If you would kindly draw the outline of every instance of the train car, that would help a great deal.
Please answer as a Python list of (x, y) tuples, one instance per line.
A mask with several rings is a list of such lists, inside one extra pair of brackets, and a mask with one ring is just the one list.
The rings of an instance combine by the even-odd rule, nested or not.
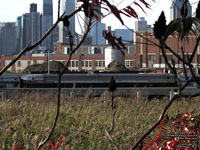
[[(177, 87), (177, 85), (173, 75), (171, 74), (166, 74), (146, 73), (142, 74), (124, 73), (68, 73), (63, 75), (61, 82), (61, 87), (66, 88), (91, 88), (89, 87), (97, 88), (101, 88), (108, 87), (109, 85), (110, 80), (112, 76), (116, 79), (117, 87)], [(35, 74), (33, 75), (26, 75), (21, 77), (20, 87), (23, 88), (54, 88), (58, 87), (58, 75), (54, 74)]]

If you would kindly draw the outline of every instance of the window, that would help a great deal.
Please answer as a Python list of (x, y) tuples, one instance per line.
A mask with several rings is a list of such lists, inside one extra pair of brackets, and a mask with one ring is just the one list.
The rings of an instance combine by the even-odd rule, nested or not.
[(69, 54), (70, 50), (69, 47), (63, 47), (63, 54)]
[(73, 64), (70, 66), (75, 67), (75, 61), (70, 62)]
[(92, 67), (92, 61), (88, 60), (84, 61), (82, 61), (82, 67)]
[(26, 60), (22, 60), (21, 63), (21, 67), (26, 68), (28, 66), (28, 62)]
[(99, 61), (99, 67), (102, 67), (103, 66), (102, 61)]
[(71, 67), (78, 67), (78, 61), (71, 61)]
[(91, 61), (87, 61), (89, 62), (89, 67), (92, 67), (92, 65)]
[(85, 61), (85, 67), (88, 67), (88, 61)]
[(18, 68), (18, 61), (16, 61), (15, 64), (15, 68)]
[(95, 61), (95, 67), (105, 67), (105, 61)]
[(44, 62), (44, 60), (37, 60), (37, 64), (43, 64)]
[(95, 61), (95, 67), (98, 67), (98, 61)]
[(31, 60), (30, 64), (32, 65), (33, 64), (33, 60)]
[(127, 61), (125, 61), (125, 66), (128, 67), (133, 67), (133, 61), (129, 60)]
[[(5, 66), (9, 65), (11, 61), (12, 60), (5, 60)], [(11, 68), (10, 66), (8, 70), (11, 70)]]
[(75, 61), (75, 64), (77, 68), (78, 66), (78, 61)]
[(148, 55), (148, 60), (150, 61), (154, 61), (156, 57), (155, 55)]
[(101, 53), (101, 48), (97, 47), (91, 47), (91, 54), (101, 54), (102, 52)]
[(140, 55), (140, 67), (142, 67), (143, 59), (143, 55)]
[(6, 60), (5, 62), (5, 66), (9, 65), (11, 61), (10, 60)]

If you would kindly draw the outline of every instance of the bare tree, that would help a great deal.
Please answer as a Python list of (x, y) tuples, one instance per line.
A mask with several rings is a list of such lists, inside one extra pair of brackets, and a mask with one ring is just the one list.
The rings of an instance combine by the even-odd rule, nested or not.
[[(179, 18), (170, 22), (167, 26), (165, 16), (163, 11), (160, 16), (154, 25), (154, 35), (157, 40), (158, 38), (159, 44), (154, 43), (151, 41), (147, 41), (152, 43), (160, 48), (165, 62), (171, 71), (173, 73), (177, 83), (178, 87), (178, 91), (165, 107), (162, 112), (157, 122), (146, 132), (145, 132), (135, 144), (129, 148), (131, 150), (136, 149), (141, 142), (157, 127), (164, 118), (166, 113), (169, 108), (177, 98), (183, 96), (183, 92), (191, 82), (195, 83), (200, 86), (199, 78), (200, 79), (199, 75), (196, 74), (196, 71), (192, 63), (194, 60), (194, 56), (196, 55), (200, 40), (200, 27), (199, 29), (200, 21), (200, 1), (196, 10), (196, 16), (194, 17), (186, 17), (187, 15), (187, 7), (185, 3), (186, 2), (184, 2), (182, 7), (180, 11), (181, 11), (182, 18)], [(167, 40), (170, 36), (174, 36), (180, 40), (181, 44), (180, 51), (182, 54), (182, 56), (178, 54), (167, 44)], [(193, 50), (192, 55), (187, 55), (189, 54), (185, 51), (184, 46), (185, 42), (189, 43), (189, 36), (192, 36), (196, 38), (196, 42)], [(178, 75), (178, 68), (175, 67), (175, 60), (177, 60), (181, 62), (183, 66), (183, 68), (184, 78), (185, 82), (181, 82)], [(170, 52), (173, 54), (174, 58), (170, 62), (167, 58), (166, 52)], [(200, 91), (199, 93), (195, 93), (192, 97), (195, 97), (200, 95)], [(188, 74), (192, 75), (189, 78)]]
[[(50, 131), (48, 135), (38, 144), (37, 148), (38, 150), (45, 144), (46, 144), (49, 139), (53, 133), (56, 126), (59, 115), (60, 109), (60, 104), (61, 84), (61, 80), (63, 75), (68, 68), (72, 56), (75, 52), (83, 43), (88, 33), (92, 27), (92, 24), (97, 23), (101, 20), (96, 14), (102, 15), (102, 19), (103, 18), (110, 14), (114, 14), (124, 26), (124, 23), (120, 15), (120, 14), (124, 14), (127, 16), (132, 17), (130, 16), (137, 18), (137, 14), (134, 10), (134, 9), (129, 6), (128, 6), (122, 10), (118, 10), (116, 6), (111, 4), (109, 1), (105, 0), (78, 0), (78, 2), (82, 3), (80, 7), (78, 7), (75, 11), (70, 14), (66, 15), (65, 13), (61, 14), (60, 13), (60, 0), (58, 0), (58, 16), (57, 20), (47, 32), (43, 35), (41, 39), (40, 39), (32, 45), (28, 45), (23, 49), (21, 51), (12, 62), (11, 62), (0, 71), (0, 76), (10, 67), (15, 64), (16, 61), (19, 60), (22, 55), (36, 47), (49, 35), (58, 24), (59, 22), (63, 22), (63, 23), (67, 28), (67, 33), (69, 38), (70, 46), (70, 51), (68, 59), (64, 69), (61, 73), (58, 74), (58, 91), (57, 104), (57, 108), (55, 117), (54, 122)], [(84, 21), (87, 23), (87, 27), (84, 34), (82, 39), (74, 48), (73, 37), (69, 29), (70, 23), (69, 24), (69, 19), (73, 16), (77, 14), (82, 11), (83, 11), (85, 16), (90, 19), (89, 20), (88, 22)], [(104, 32), (104, 34), (105, 38), (109, 39), (113, 47), (117, 47), (119, 49), (124, 48), (124, 46), (121, 38), (117, 38), (113, 36), (109, 33)], [(109, 13), (105, 14), (105, 15), (97, 10), (96, 7), (100, 7), (107, 11)], [(144, 1), (142, 1), (138, 3), (142, 3), (146, 6), (148, 4)], [(96, 18), (96, 22), (92, 22), (92, 18)], [(135, 2), (135, 4), (141, 8), (142, 10), (142, 8), (139, 4)]]
[[(160, 48), (165, 62), (174, 74), (176, 80), (179, 88), (177, 93), (169, 102), (164, 109), (158, 120), (134, 145), (129, 148), (134, 150), (159, 124), (163, 119), (168, 109), (177, 98), (178, 97), (182, 96), (183, 91), (191, 82), (195, 82), (200, 85), (199, 81), (200, 77), (196, 75), (195, 70), (193, 65), (191, 64), (197, 51), (199, 45), (200, 37), (199, 31), (200, 17), (200, 5), (199, 3), (196, 13), (196, 17), (186, 17), (187, 7), (184, 5), (181, 13), (183, 18), (172, 21), (166, 26), (166, 22), (164, 12), (162, 12), (158, 20), (154, 26), (154, 36), (159, 40), (159, 45), (153, 42), (141, 35), (144, 39), (148, 40), (148, 43), (152, 44)], [(81, 0), (77, 1), (82, 4), (75, 11), (68, 15), (64, 14), (60, 14), (60, 0), (58, 0), (58, 16), (57, 20), (54, 24), (42, 37), (42, 38), (32, 45), (27, 45), (17, 56), (12, 62), (0, 71), (0, 76), (11, 66), (24, 54), (39, 45), (52, 31), (58, 24), (59, 22), (63, 22), (67, 29), (67, 33), (69, 38), (70, 46), (70, 52), (65, 67), (62, 72), (58, 74), (58, 89), (57, 106), (55, 118), (51, 129), (48, 135), (38, 144), (37, 149), (39, 150), (43, 145), (47, 143), (53, 133), (56, 126), (59, 115), (60, 109), (61, 82), (63, 74), (65, 73), (68, 68), (71, 59), (73, 55), (77, 50), (83, 43), (88, 33), (92, 27), (92, 23), (97, 23), (101, 18), (95, 14), (100, 14), (103, 18), (111, 14), (112, 14), (120, 21), (122, 25), (126, 26), (122, 18), (121, 19), (121, 14), (131, 17), (138, 18), (138, 15), (134, 9), (129, 5), (123, 9), (119, 10), (116, 5), (111, 4), (108, 0)], [(77, 14), (82, 11), (89, 21), (85, 23), (87, 23), (87, 27), (83, 36), (82, 40), (75, 46), (73, 42), (73, 37), (69, 29), (70, 24), (69, 19), (73, 16)], [(188, 39), (187, 37), (191, 34), (196, 36), (196, 43), (192, 55), (188, 55), (184, 50), (183, 46), (181, 46), (180, 50), (182, 53), (182, 57), (172, 50), (166, 42), (169, 36), (176, 35), (183, 44)], [(177, 70), (175, 66), (175, 59), (173, 59), (170, 63), (166, 55), (166, 51), (171, 52), (176, 59), (182, 62), (183, 66), (185, 79), (186, 83), (181, 83), (177, 73)], [(123, 53), (122, 49), (126, 48), (123, 43), (121, 38), (117, 38), (109, 32), (104, 31), (103, 34), (106, 39), (110, 42), (113, 47), (119, 49)], [(143, 7), (140, 5), (143, 4), (146, 8), (150, 8), (150, 5), (144, 0), (133, 0), (132, 4), (138, 7), (144, 11)], [(113, 113), (112, 120), (113, 118), (111, 131), (113, 132), (114, 128), (114, 119), (116, 112), (116, 107), (112, 106)], [(112, 137), (108, 131), (107, 132), (110, 140), (116, 149), (119, 149), (115, 143)], [(100, 7), (105, 10), (108, 14), (103, 14), (96, 9), (96, 6)], [(192, 77), (188, 77), (187, 68), (189, 68), (189, 71)], [(96, 18), (95, 22), (92, 22), (93, 18)], [(200, 93), (198, 93), (192, 96), (198, 96)], [(114, 102), (114, 94), (111, 101)]]

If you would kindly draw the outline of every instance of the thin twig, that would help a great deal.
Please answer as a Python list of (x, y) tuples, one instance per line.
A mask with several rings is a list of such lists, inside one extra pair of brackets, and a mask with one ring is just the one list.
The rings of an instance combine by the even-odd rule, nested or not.
[[(77, 44), (76, 50), (72, 50), (71, 51), (69, 55), (67, 63), (65, 67), (61, 73), (59, 73), (58, 84), (58, 93), (57, 106), (56, 113), (53, 125), (52, 126), (51, 130), (46, 138), (41, 142), (39, 144), (37, 148), (37, 150), (40, 150), (38, 149), (42, 148), (43, 145), (47, 143), (48, 139), (49, 140), (55, 129), (59, 115), (60, 111), (60, 105), (61, 89), (61, 79), (63, 75), (66, 71), (67, 70), (72, 56), (75, 51), (79, 48), (82, 43), (81, 41), (78, 45)], [(68, 18), (66, 19), (68, 19), (80, 11), (80, 9), (78, 9), (68, 16), (67, 16)], [(70, 40), (71, 43), (69, 44), (72, 45), (72, 46), (69, 47), (72, 49), (73, 47), (73, 43), (73, 39), (70, 38), (72, 38), (70, 34), (69, 36)], [(63, 18), (58, 19), (62, 21), (63, 21)], [(86, 39), (84, 38), (81, 40), (83, 41)], [(89, 31), (86, 33), (87, 34)], [(69, 31), (68, 34), (70, 33)]]
[(182, 92), (185, 88), (190, 82), (188, 82), (190, 81), (186, 82), (184, 86), (180, 89), (176, 95), (174, 95), (174, 96), (165, 107), (162, 112), (157, 122), (146, 132), (145, 131), (145, 135), (144, 133), (140, 138), (136, 143), (136, 144), (130, 147), (129, 150), (133, 150), (137, 148), (140, 143), (156, 128), (164, 118), (166, 112), (175, 100), (180, 96)]
[(60, 19), (58, 19), (54, 24), (42, 37), (42, 38), (32, 45), (29, 45), (27, 46), (22, 50), (21, 51), (11, 62), (0, 71), (0, 76), (10, 67), (24, 54), (29, 51), (36, 47), (40, 44), (41, 44), (44, 39), (50, 34), (60, 21)]
[(70, 61), (72, 57), (72, 56), (77, 49), (81, 46), (85, 39), (89, 31), (91, 24), (91, 20), (90, 18), (90, 22), (87, 29), (87, 32), (85, 33), (83, 38), (77, 46), (76, 48), (71, 51), (70, 52), (67, 62), (66, 66), (65, 67), (61, 73), (59, 74), (58, 83), (58, 92), (57, 107), (56, 115), (54, 121), (53, 125), (49, 134), (45, 139), (45, 140), (40, 143), (37, 149), (38, 150), (45, 144), (46, 144), (48, 140), (49, 140), (55, 129), (59, 115), (60, 111), (60, 104), (61, 88), (61, 79), (63, 75), (66, 71), (68, 68)]
[(105, 129), (106, 134), (113, 145), (116, 150), (119, 150), (119, 147), (117, 146), (109, 132), (106, 130)]
[(58, 18), (60, 18), (60, 0), (58, 0)]

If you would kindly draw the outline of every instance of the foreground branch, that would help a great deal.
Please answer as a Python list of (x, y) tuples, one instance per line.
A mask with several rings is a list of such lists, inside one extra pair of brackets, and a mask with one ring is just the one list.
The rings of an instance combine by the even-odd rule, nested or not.
[(181, 96), (182, 91), (188, 86), (191, 80), (190, 80), (188, 81), (187, 81), (183, 87), (178, 91), (178, 94), (174, 95), (174, 96), (165, 107), (162, 112), (158, 120), (146, 133), (142, 135), (138, 141), (137, 140), (136, 144), (130, 147), (129, 150), (133, 150), (137, 148), (141, 142), (143, 142), (144, 139), (157, 127), (164, 118), (166, 112), (175, 100), (180, 96)]
[(105, 129), (106, 134), (111, 142), (114, 146), (116, 150), (119, 150), (119, 148), (115, 143), (112, 137), (108, 131), (106, 130)]
[[(72, 57), (72, 56), (75, 52), (82, 44), (87, 36), (87, 35), (89, 32), (89, 31), (91, 24), (91, 19), (90, 19), (87, 29), (86, 33), (85, 33), (83, 38), (80, 42), (75, 49), (71, 50), (68, 58), (67, 63), (65, 67), (61, 73), (59, 74), (58, 79), (58, 92), (57, 107), (56, 114), (53, 125), (50, 132), (46, 138), (40, 143), (37, 149), (38, 150), (45, 144), (46, 144), (48, 140), (49, 140), (55, 129), (58, 119), (60, 112), (60, 106), (61, 90), (61, 81), (63, 74), (67, 71), (70, 61)], [(71, 43), (72, 42), (74, 41), (71, 39), (70, 42), (71, 40), (70, 44), (70, 47), (73, 48), (73, 43)], [(71, 35), (70, 34), (70, 38), (72, 38)]]

